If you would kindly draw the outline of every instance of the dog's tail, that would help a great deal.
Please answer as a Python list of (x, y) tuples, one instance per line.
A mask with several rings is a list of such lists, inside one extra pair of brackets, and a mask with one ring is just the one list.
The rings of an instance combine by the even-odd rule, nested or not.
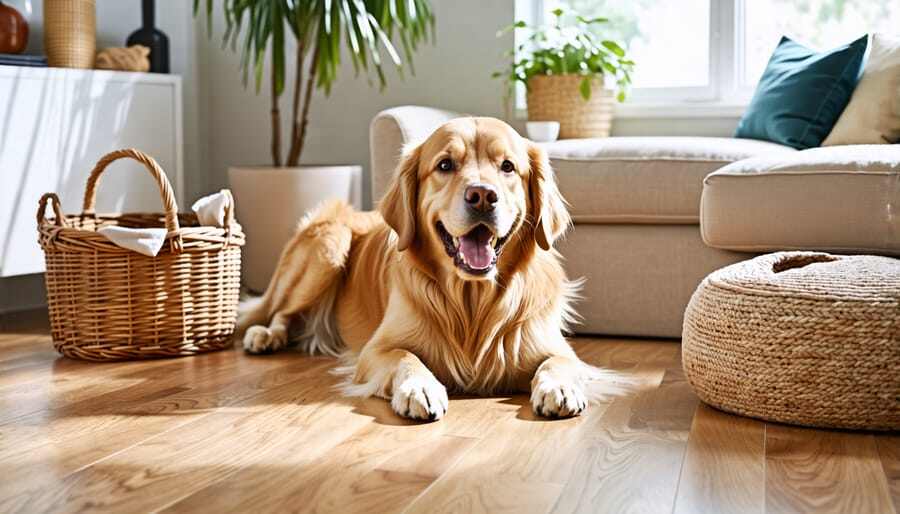
[(291, 321), (289, 339), (313, 353), (339, 354), (343, 347), (335, 322), (334, 308), (341, 285), (353, 238), (353, 208), (344, 202), (326, 201), (302, 218), (295, 233), (283, 250), (268, 288), (262, 297), (247, 298), (240, 304), (236, 335), (240, 337), (252, 325), (268, 325), (274, 316), (287, 316)]

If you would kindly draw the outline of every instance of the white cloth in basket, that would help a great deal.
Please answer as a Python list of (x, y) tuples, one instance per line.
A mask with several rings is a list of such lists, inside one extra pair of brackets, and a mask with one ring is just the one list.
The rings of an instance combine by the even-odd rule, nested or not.
[[(163, 228), (153, 228), (139, 229), (114, 226), (100, 228), (98, 232), (118, 246), (152, 257), (157, 255), (165, 241), (167, 230)], [(229, 196), (221, 192), (206, 196), (198, 200), (193, 204), (192, 209), (196, 215), (201, 225), (223, 227), (226, 207), (229, 201)]]

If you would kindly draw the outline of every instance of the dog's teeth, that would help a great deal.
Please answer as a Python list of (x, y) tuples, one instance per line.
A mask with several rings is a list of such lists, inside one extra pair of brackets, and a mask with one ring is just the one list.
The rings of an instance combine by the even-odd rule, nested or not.
[(460, 243), (458, 237), (453, 237), (453, 242), (454, 246), (458, 248)]
[(465, 253), (463, 252), (459, 252), (459, 254), (458, 254), (460, 258), (462, 263), (467, 264), (468, 264), (466, 260)]
[(495, 247), (497, 242), (497, 238), (496, 236), (492, 236), (490, 243), (491, 247)]

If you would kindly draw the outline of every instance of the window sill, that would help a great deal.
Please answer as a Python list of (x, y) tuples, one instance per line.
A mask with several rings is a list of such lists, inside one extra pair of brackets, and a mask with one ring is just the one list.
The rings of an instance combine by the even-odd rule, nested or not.
[[(703, 118), (740, 118), (747, 107), (747, 103), (695, 102), (678, 102), (664, 103), (636, 102), (636, 103), (615, 104), (615, 118), (620, 119), (680, 119)], [(527, 109), (516, 109), (516, 118), (520, 120), (527, 120)]]
[(740, 118), (747, 107), (746, 103), (695, 102), (694, 102), (680, 102), (676, 103), (632, 103), (616, 104), (615, 109), (615, 117), (622, 119), (630, 119), (653, 118), (660, 119), (683, 118)]

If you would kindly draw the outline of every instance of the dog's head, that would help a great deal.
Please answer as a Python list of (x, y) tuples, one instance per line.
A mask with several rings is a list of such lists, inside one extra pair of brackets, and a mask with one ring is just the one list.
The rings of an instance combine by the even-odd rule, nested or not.
[[(380, 205), (382, 216), (398, 235), (397, 248), (402, 251), (409, 249), (466, 281), (492, 279), (506, 259), (524, 259), (533, 253), (535, 244), (545, 251), (550, 250), (553, 243), (568, 227), (570, 218), (558, 189), (545, 150), (522, 137), (506, 123), (492, 118), (459, 118), (451, 121), (438, 128), (426, 141), (406, 152), (390, 188)], [(518, 251), (503, 252), (511, 244), (518, 246)]]

